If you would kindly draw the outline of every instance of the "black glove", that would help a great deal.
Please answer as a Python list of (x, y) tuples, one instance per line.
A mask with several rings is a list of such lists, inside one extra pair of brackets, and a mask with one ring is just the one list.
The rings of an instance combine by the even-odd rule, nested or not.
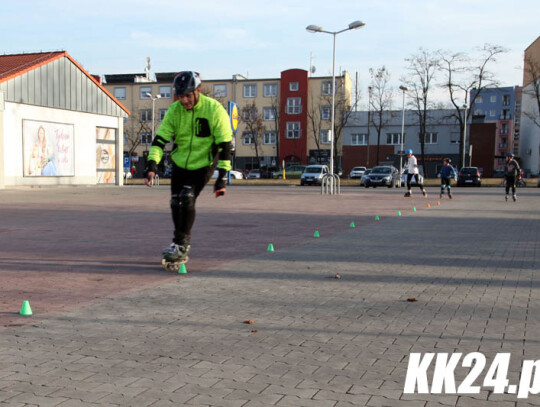
[(146, 165), (144, 172), (144, 178), (148, 178), (148, 173), (151, 172), (157, 173), (157, 164), (155, 161), (151, 160), (149, 160)]
[(214, 191), (216, 195), (216, 197), (224, 195), (226, 190), (226, 181), (223, 179), (227, 171), (220, 168), (218, 168), (218, 176), (215, 182), (214, 187)]

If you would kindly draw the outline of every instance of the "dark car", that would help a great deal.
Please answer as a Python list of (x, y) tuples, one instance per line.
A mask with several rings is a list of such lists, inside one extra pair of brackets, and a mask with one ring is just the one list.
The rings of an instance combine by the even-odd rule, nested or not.
[(477, 167), (464, 167), (458, 172), (457, 186), (476, 186), (481, 187), (481, 175)]
[(371, 186), (373, 187), (382, 186), (386, 186), (390, 188), (396, 187), (399, 183), (399, 179), (400, 175), (398, 169), (392, 166), (378, 166), (373, 168), (371, 172), (366, 176), (364, 178), (364, 186), (367, 188)]

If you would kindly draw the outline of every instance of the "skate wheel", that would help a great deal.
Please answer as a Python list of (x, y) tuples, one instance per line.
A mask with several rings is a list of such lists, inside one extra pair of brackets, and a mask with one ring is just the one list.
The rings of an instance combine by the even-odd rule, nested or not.
[(177, 272), (180, 268), (181, 264), (186, 264), (189, 259), (187, 256), (186, 259), (182, 261), (169, 261), (165, 259), (162, 259), (162, 267), (167, 271)]

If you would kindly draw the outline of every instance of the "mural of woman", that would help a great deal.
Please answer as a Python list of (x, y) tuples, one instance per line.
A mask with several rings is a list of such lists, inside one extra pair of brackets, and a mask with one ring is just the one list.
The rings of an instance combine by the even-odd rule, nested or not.
[(37, 139), (33, 151), (34, 151), (37, 146), (37, 151), (39, 164), (40, 174), (36, 174), (34, 175), (53, 176), (57, 176), (57, 169), (53, 150), (48, 144), (45, 130), (43, 126), (40, 126), (38, 130)]

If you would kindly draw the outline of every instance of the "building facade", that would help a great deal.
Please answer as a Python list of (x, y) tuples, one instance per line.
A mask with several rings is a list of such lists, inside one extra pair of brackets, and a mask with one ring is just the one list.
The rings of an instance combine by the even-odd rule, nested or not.
[(524, 68), (521, 111), (520, 134), (521, 139), (519, 153), (521, 161), (521, 165), (527, 175), (536, 175), (540, 173), (540, 36), (525, 50), (524, 59)]
[[(239, 126), (235, 136), (236, 151), (232, 167), (243, 171), (254, 168), (328, 161), (330, 148), (329, 134), (331, 119), (332, 77), (309, 77), (308, 72), (301, 69), (290, 69), (281, 72), (279, 77), (251, 79), (235, 74), (229, 79), (207, 79), (202, 75), (202, 92), (218, 100), (226, 107), (229, 101), (237, 103), (240, 114)], [(172, 84), (175, 73), (156, 73), (154, 79), (145, 74), (105, 75), (105, 87), (133, 112), (124, 125), (125, 154), (136, 156), (135, 161), (147, 155), (152, 139), (169, 105), (174, 102)], [(336, 137), (337, 145), (341, 146), (340, 138), (345, 111), (350, 111), (352, 100), (352, 82), (348, 73), (336, 77), (336, 127), (340, 130)], [(144, 160), (139, 160), (138, 166), (142, 169)], [(152, 119), (154, 115), (154, 133), (152, 133)]]
[(105, 183), (121, 185), (123, 181), (122, 160), (122, 147), (123, 121), (130, 112), (110, 94), (95, 77), (86, 72), (67, 52), (61, 52), (17, 54), (0, 56), (0, 187), (20, 185), (53, 185), (98, 184)]
[[(377, 165), (392, 165), (399, 169), (400, 163), (404, 164), (405, 159), (399, 160), (404, 156), (400, 154), (402, 139), (402, 111), (388, 111), (383, 114), (383, 122), (388, 124), (381, 128), (380, 134), (373, 125), (371, 116), (368, 124), (369, 111), (361, 111), (352, 113), (345, 127), (343, 137), (343, 173), (347, 175), (354, 166), (373, 167)], [(443, 158), (450, 157), (454, 163), (458, 162), (460, 133), (459, 124), (452, 109), (429, 110), (424, 143), (425, 154), (423, 158), (425, 164), (424, 173), (426, 177), (435, 177), (441, 167)], [(404, 124), (403, 150), (412, 149), (420, 164), (421, 156), (421, 149), (418, 116), (414, 111), (406, 110)]]
[[(493, 158), (493, 162), (492, 167), (496, 173), (500, 173), (504, 168), (506, 154), (510, 152), (519, 155), (520, 133), (521, 91), (521, 87), (517, 86), (511, 87), (490, 88), (483, 89), (478, 96), (476, 90), (471, 91), (470, 101), (474, 100), (474, 104), (471, 104), (472, 118), (472, 123), (478, 124), (485, 123), (494, 123), (496, 131), (494, 135), (495, 139), (489, 144), (494, 146), (492, 152)], [(483, 147), (487, 148), (487, 144)]]

